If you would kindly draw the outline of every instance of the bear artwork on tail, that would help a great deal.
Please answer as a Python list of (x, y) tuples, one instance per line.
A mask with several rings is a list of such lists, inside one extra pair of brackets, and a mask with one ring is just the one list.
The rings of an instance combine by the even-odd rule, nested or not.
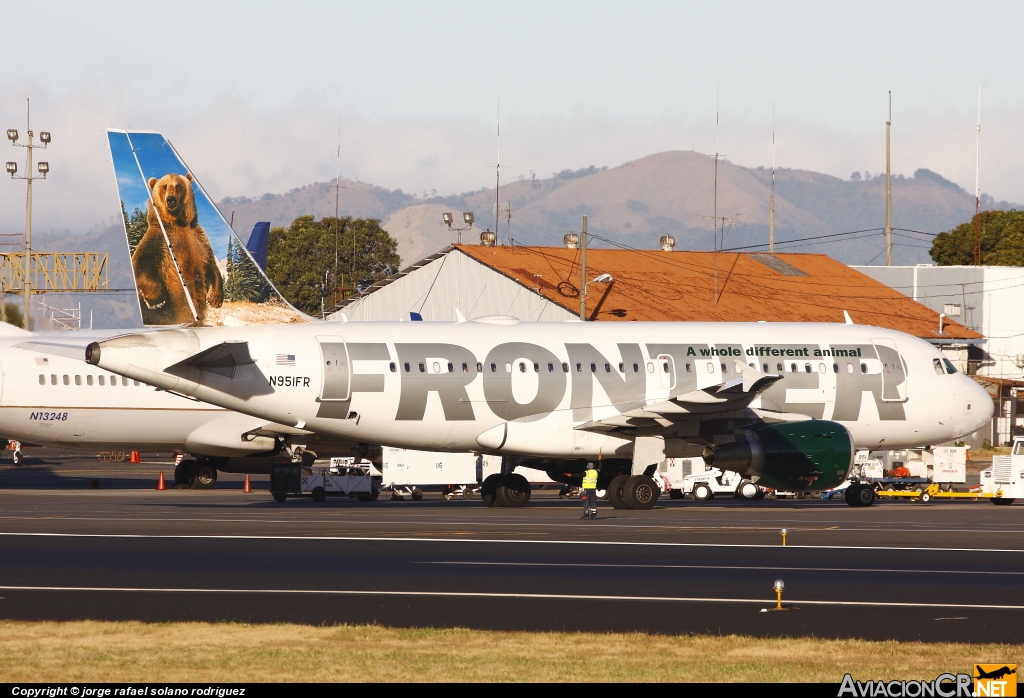
[[(169, 325), (197, 322), (203, 324), (208, 306), (219, 308), (223, 302), (223, 283), (216, 259), (205, 231), (199, 226), (191, 174), (180, 175), (171, 173), (159, 179), (151, 178), (148, 183), (152, 193), (148, 208), (148, 228), (132, 256), (133, 267), (142, 310), (143, 323), (147, 325)], [(193, 317), (175, 265), (175, 260), (195, 308), (197, 317)], [(173, 260), (165, 241), (164, 232), (174, 254)]]

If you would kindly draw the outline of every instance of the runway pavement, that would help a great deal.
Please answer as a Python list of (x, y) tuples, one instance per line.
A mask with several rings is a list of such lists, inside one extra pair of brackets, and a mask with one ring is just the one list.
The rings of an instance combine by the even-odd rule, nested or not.
[[(885, 502), (864, 510), (829, 501), (740, 502), (718, 499), (704, 503), (663, 499), (651, 512), (602, 509), (598, 521), (581, 521), (579, 502), (560, 500), (553, 490), (539, 490), (525, 509), (486, 509), (478, 502), (444, 499), (429, 491), (422, 501), (290, 500), (278, 505), (268, 496), (266, 476), (253, 477), (254, 493), (241, 493), (242, 476), (222, 475), (215, 491), (154, 491), (157, 472), (173, 470), (169, 455), (147, 454), (142, 465), (110, 464), (40, 448), (23, 468), (0, 467), (0, 617), (26, 619), (233, 620), (247, 622), (372, 622), (403, 626), (440, 625), (503, 629), (633, 630), (971, 641), (1024, 642), (1024, 506), (996, 507), (987, 502)], [(784, 579), (786, 611), (774, 612), (772, 582)], [(782, 548), (779, 531), (788, 528), (788, 545)]]

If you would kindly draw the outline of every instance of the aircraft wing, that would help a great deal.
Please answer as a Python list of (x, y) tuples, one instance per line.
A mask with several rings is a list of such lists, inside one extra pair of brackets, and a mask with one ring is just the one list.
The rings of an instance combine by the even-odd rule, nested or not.
[[(704, 415), (722, 412), (732, 412), (749, 407), (751, 403), (773, 384), (784, 378), (780, 374), (763, 374), (737, 361), (737, 370), (741, 372), (741, 377), (665, 400), (650, 403), (622, 414), (580, 425), (576, 428), (581, 430), (606, 431), (657, 424), (663, 427)], [(765, 410), (755, 410), (759, 417), (768, 421), (803, 421), (804, 416)]]

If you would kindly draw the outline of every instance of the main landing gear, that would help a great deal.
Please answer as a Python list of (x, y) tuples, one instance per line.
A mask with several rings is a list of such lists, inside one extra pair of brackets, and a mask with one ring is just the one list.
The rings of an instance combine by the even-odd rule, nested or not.
[(872, 505), (876, 499), (874, 488), (870, 485), (862, 483), (853, 483), (845, 490), (844, 499), (848, 505), (856, 507), (867, 507)]
[(608, 486), (608, 500), (615, 509), (638, 509), (645, 510), (653, 508), (661, 492), (653, 478), (645, 475), (619, 475), (611, 480)]
[(215, 486), (217, 479), (217, 470), (212, 464), (205, 460), (190, 460), (183, 460), (175, 468), (174, 474), (175, 484), (186, 489), (211, 489)]
[(495, 473), (484, 479), (480, 489), (481, 497), (485, 506), (518, 507), (524, 506), (528, 503), (531, 493), (531, 488), (526, 478), (514, 472), (503, 475)]

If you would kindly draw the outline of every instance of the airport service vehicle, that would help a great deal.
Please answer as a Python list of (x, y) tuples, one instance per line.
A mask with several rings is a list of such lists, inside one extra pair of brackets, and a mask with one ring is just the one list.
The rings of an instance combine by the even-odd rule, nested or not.
[(911, 489), (877, 491), (877, 496), (891, 498), (909, 499), (926, 503), (934, 499), (987, 499), (997, 505), (1010, 505), (1017, 499), (1024, 499), (1024, 437), (1015, 437), (1010, 456), (994, 456), (992, 466), (981, 471), (980, 476), (980, 484), (966, 492), (943, 490), (939, 481)]
[(727, 494), (738, 499), (751, 500), (763, 498), (765, 492), (753, 482), (734, 472), (712, 468), (707, 471), (686, 476), (678, 489), (685, 494), (689, 494), (695, 501), (706, 501), (712, 499), (717, 495), (723, 495)]
[[(271, 493), (275, 502), (282, 503), (289, 497), (308, 496), (313, 502), (324, 502), (328, 496), (356, 498), (360, 501), (376, 501), (379, 493), (379, 483), (373, 475), (371, 463), (339, 465), (333, 462), (330, 466), (316, 465), (305, 467), (297, 464), (281, 463), (274, 466), (271, 471)], [(331, 459), (337, 461), (343, 459)]]
[[(522, 323), (504, 316), (447, 322), (355, 322), (264, 327), (203, 327), (135, 333), (90, 344), (86, 358), (91, 365), (211, 404), (326, 437), (424, 450), (473, 451), (504, 455), (509, 466), (493, 490), (481, 492), (513, 506), (527, 503), (530, 486), (514, 468), (531, 467), (546, 471), (554, 479), (582, 470), (584, 460), (603, 458), (599, 487), (622, 490), (626, 506), (650, 509), (661, 489), (652, 477), (666, 456), (701, 457), (706, 465), (736, 472), (761, 486), (784, 490), (824, 490), (847, 479), (855, 445), (896, 447), (947, 441), (975, 431), (992, 416), (992, 402), (980, 385), (960, 373), (929, 343), (896, 331), (847, 323), (630, 323), (628, 339), (618, 323)], [(280, 367), (274, 357), (294, 356), (295, 366)]]

